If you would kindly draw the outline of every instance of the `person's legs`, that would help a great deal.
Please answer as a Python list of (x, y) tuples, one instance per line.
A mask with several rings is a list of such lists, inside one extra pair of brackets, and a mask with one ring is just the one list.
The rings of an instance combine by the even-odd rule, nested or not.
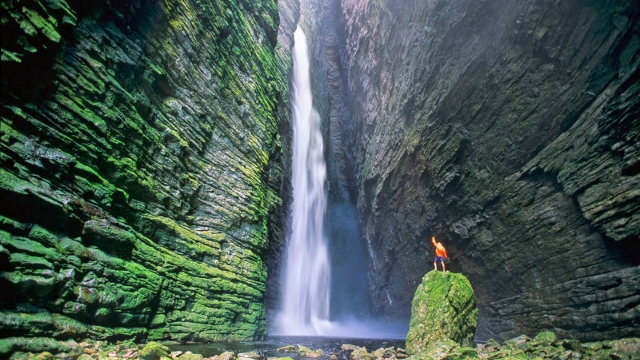
[(441, 262), (443, 270), (443, 273), (447, 272), (446, 271), (445, 267), (445, 263), (443, 259)]
[(434, 259), (434, 268), (437, 272), (437, 263)]

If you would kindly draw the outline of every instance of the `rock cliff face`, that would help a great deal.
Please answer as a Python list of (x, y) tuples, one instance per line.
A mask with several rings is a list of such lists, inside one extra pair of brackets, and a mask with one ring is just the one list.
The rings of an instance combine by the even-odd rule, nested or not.
[(108, 2), (13, 0), (2, 2), (2, 113), (0, 149), (0, 268), (3, 291), (0, 313), (1, 337), (35, 336), (65, 338), (88, 336), (105, 339), (144, 338), (162, 340), (201, 341), (263, 337), (267, 332), (263, 301), (267, 274), (264, 260), (268, 241), (278, 243), (284, 229), (280, 195), (285, 169), (287, 122), (277, 110), (281, 94), (288, 94), (285, 70), (287, 43), (275, 50), (279, 17), (275, 1), (237, 1), (145, 0)]
[(339, 133), (330, 137), (343, 156), (334, 182), (356, 184), (348, 189), (357, 203), (365, 243), (370, 256), (369, 283), (372, 306), (376, 313), (408, 319), (411, 296), (422, 275), (432, 267), (433, 251), (429, 239), (434, 235), (446, 245), (452, 261), (446, 268), (466, 273), (475, 289), (479, 308), (477, 339), (497, 338), (503, 340), (523, 333), (534, 335), (542, 329), (553, 329), (561, 336), (588, 340), (637, 335), (640, 316), (640, 264), (638, 236), (640, 229), (640, 113), (640, 68), (639, 7), (635, 1), (439, 1), (343, 0), (341, 28), (345, 54), (342, 58), (330, 47), (323, 54), (333, 62), (345, 64), (343, 69), (327, 71), (326, 79), (340, 71), (348, 76), (348, 91), (334, 90), (330, 100), (335, 104), (349, 100), (347, 107), (339, 111)]

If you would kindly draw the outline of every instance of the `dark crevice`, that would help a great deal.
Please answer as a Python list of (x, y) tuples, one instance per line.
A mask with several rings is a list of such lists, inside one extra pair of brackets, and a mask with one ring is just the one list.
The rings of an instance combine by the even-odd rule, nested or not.
[(605, 236), (603, 236), (606, 249), (611, 253), (613, 259), (635, 266), (640, 265), (640, 242), (638, 233), (617, 241)]

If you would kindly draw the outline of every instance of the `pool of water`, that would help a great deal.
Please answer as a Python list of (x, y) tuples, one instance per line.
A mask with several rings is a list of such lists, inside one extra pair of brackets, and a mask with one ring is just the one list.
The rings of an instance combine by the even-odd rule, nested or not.
[(226, 351), (231, 351), (237, 354), (244, 352), (256, 352), (265, 358), (270, 357), (283, 357), (288, 356), (298, 360), (298, 356), (294, 353), (277, 352), (276, 349), (286, 345), (300, 345), (305, 346), (313, 350), (319, 349), (323, 350), (324, 356), (320, 359), (328, 359), (330, 355), (334, 354), (341, 360), (349, 360), (349, 352), (341, 350), (341, 344), (352, 344), (357, 346), (364, 347), (370, 352), (379, 348), (399, 347), (404, 348), (405, 344), (405, 340), (391, 339), (366, 339), (319, 337), (270, 336), (266, 340), (258, 341), (224, 342), (217, 342), (202, 344), (191, 344), (169, 345), (171, 351), (188, 351), (208, 357), (221, 354)]

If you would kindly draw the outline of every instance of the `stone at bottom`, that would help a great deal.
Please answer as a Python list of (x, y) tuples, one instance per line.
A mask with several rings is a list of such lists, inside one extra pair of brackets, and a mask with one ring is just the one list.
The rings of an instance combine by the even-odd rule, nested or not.
[(406, 340), (406, 351), (412, 355), (431, 350), (435, 347), (450, 345), (472, 346), (477, 322), (477, 312), (475, 295), (470, 283), (464, 275), (456, 273), (432, 271), (424, 276), (422, 282), (417, 289), (412, 304), (412, 311), (410, 327)]

